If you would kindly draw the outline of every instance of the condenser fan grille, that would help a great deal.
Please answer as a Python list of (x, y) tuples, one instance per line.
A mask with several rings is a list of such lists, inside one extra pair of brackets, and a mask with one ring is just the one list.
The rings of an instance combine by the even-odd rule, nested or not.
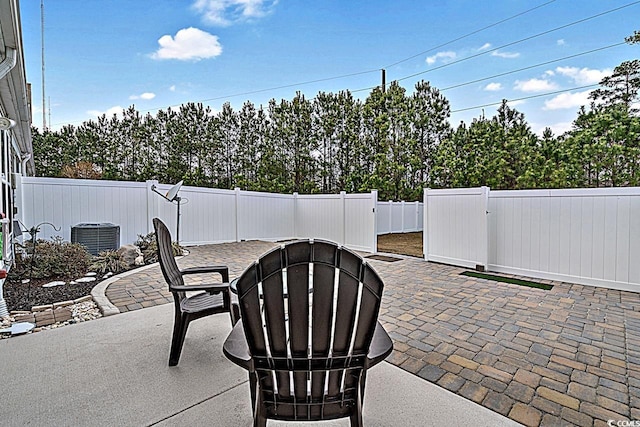
[(93, 255), (98, 255), (101, 251), (117, 250), (120, 245), (120, 227), (111, 223), (82, 223), (71, 228), (71, 239), (72, 243), (78, 243), (86, 247), (89, 252)]

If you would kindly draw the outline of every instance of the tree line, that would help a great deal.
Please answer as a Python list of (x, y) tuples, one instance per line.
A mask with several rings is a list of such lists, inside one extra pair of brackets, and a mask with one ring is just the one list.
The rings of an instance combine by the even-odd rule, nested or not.
[[(419, 200), (424, 187), (439, 188), (489, 186), (493, 189), (558, 188), (640, 185), (640, 118), (636, 107), (640, 85), (640, 60), (621, 63), (591, 96), (591, 106), (582, 106), (570, 131), (555, 137), (549, 128), (539, 137), (532, 131), (523, 114), (503, 102), (493, 117), (481, 116), (454, 128), (449, 121), (451, 111), (449, 101), (427, 81), (418, 82), (411, 94), (394, 81), (386, 90), (374, 88), (364, 101), (354, 98), (350, 92), (320, 93), (312, 100), (299, 93), (291, 100), (271, 100), (265, 108), (247, 102), (237, 111), (227, 102), (218, 113), (197, 102), (142, 115), (133, 105), (118, 116), (103, 116), (76, 126), (68, 125), (57, 131), (33, 131), (34, 158), (38, 176), (140, 181), (154, 179), (168, 184), (183, 180), (186, 185), (287, 193), (307, 193), (364, 192), (377, 189), (381, 200)], [(637, 31), (627, 42), (638, 42)]]

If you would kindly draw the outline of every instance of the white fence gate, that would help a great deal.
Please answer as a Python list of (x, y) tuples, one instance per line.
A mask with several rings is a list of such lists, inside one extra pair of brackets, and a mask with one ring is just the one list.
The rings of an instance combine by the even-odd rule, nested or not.
[(426, 259), (470, 267), (481, 265), (492, 271), (640, 292), (640, 187), (628, 188), (492, 191), (486, 188), (486, 196), (482, 195), (482, 189), (440, 190), (425, 190), (425, 224), (424, 243)]
[[(180, 191), (181, 202), (180, 243), (192, 245), (258, 239), (275, 241), (298, 238), (319, 238), (331, 240), (356, 250), (377, 252), (375, 209), (378, 193), (323, 195), (291, 195), (183, 186)], [(167, 223), (175, 239), (177, 216), (176, 204), (166, 201), (150, 190), (153, 184), (162, 194), (172, 186), (150, 181), (144, 183), (115, 181), (25, 177), (18, 177), (16, 190), (18, 217), (28, 228), (46, 221), (60, 228), (58, 232), (49, 226), (43, 225), (37, 237), (47, 239), (60, 235), (64, 240), (71, 241), (71, 227), (81, 223), (112, 223), (120, 226), (120, 244), (132, 243), (141, 235), (152, 231), (152, 219), (157, 216)]]
[(486, 269), (488, 264), (487, 255), (487, 226), (486, 219), (488, 187), (479, 188), (442, 190), (424, 189), (424, 215), (423, 252), (427, 260), (473, 268), (480, 266)]

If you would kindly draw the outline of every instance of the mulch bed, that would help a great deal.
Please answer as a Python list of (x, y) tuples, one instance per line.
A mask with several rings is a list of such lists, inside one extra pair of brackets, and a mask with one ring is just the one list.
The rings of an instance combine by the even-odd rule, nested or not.
[(98, 277), (96, 281), (87, 283), (67, 284), (61, 286), (57, 286), (45, 288), (41, 285), (57, 280), (56, 278), (47, 278), (45, 279), (33, 279), (29, 284), (24, 284), (19, 281), (6, 281), (3, 286), (3, 293), (9, 311), (16, 311), (23, 310), (30, 311), (33, 306), (53, 304), (53, 303), (76, 299), (90, 294), (93, 287), (100, 281)]

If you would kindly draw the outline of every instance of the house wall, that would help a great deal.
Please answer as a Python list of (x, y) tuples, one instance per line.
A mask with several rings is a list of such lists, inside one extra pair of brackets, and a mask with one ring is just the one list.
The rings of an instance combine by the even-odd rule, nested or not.
[[(13, 185), (15, 174), (34, 174), (34, 163), (32, 157), (30, 92), (26, 79), (24, 64), (21, 26), (18, 0), (0, 1), (0, 66), (0, 117), (11, 120), (11, 126), (0, 131), (0, 218), (0, 222), (2, 250), (0, 252), (0, 270), (6, 271), (11, 268), (13, 256), (13, 237), (20, 231), (13, 228), (16, 215), (14, 208), (14, 194)], [(4, 279), (0, 278), (0, 316), (8, 315), (3, 293)]]

